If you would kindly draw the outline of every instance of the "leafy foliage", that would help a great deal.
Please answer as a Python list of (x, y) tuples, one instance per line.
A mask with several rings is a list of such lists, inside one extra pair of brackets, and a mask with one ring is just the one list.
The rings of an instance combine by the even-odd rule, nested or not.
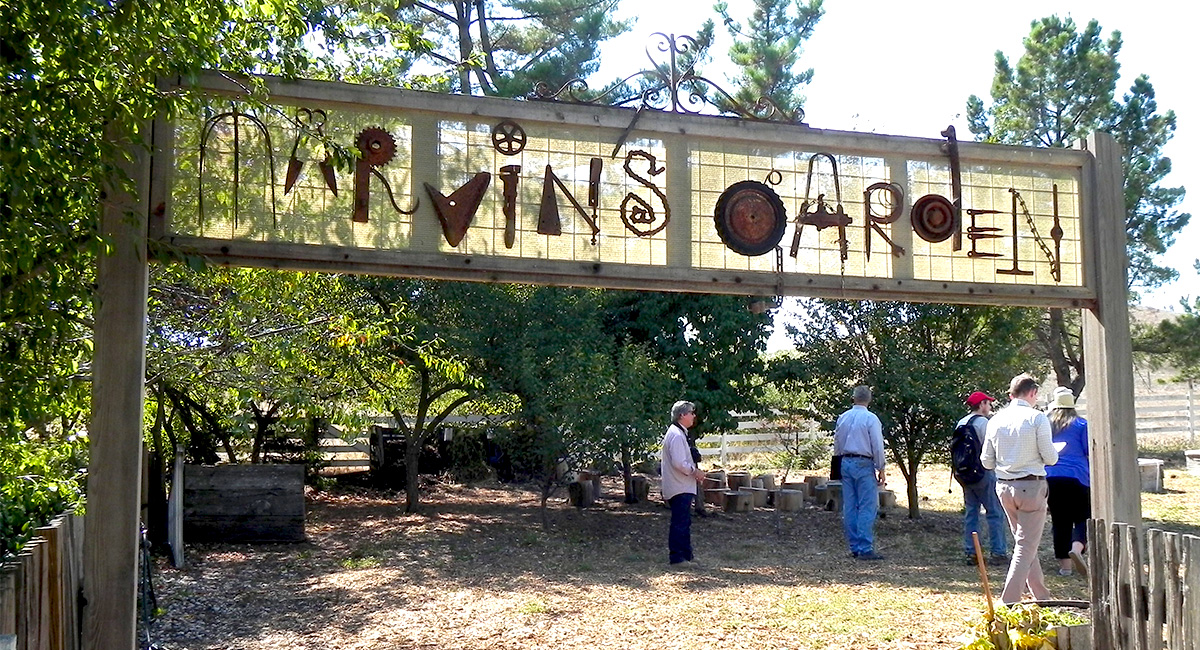
[[(1134, 346), (1136, 352), (1149, 353), (1156, 359), (1165, 360), (1179, 372), (1174, 380), (1193, 382), (1200, 380), (1200, 296), (1192, 304), (1182, 301), (1183, 313), (1173, 318), (1165, 320), (1150, 328), (1135, 333)], [(1200, 262), (1196, 262), (1197, 271), (1200, 272)]]
[(927, 457), (944, 458), (955, 422), (964, 414), (963, 398), (974, 390), (992, 391), (1005, 387), (1010, 377), (1024, 369), (1028, 360), (1022, 350), (1032, 324), (1029, 310), (881, 302), (801, 301), (800, 325), (787, 328), (797, 347), (795, 355), (774, 359), (767, 375), (781, 391), (791, 391), (802, 397), (802, 415), (818, 420), (831, 431), (838, 415), (849, 407), (851, 387), (860, 384), (870, 385), (874, 394), (871, 408), (880, 418), (891, 457), (907, 481), (911, 518), (918, 515), (916, 475)]
[(960, 643), (959, 650), (996, 650), (998, 640), (1001, 647), (1017, 650), (1054, 650), (1056, 634), (1054, 627), (1085, 624), (1087, 620), (1069, 611), (1057, 609), (1042, 608), (1032, 602), (996, 607), (994, 619), (990, 620), (983, 614), (974, 622), (968, 632), (957, 639)]
[(81, 507), (86, 473), (86, 441), (81, 437), (72, 437), (66, 441), (33, 439), (17, 440), (0, 440), (0, 559), (16, 553), (32, 535), (34, 529), (48, 521), (57, 514)]

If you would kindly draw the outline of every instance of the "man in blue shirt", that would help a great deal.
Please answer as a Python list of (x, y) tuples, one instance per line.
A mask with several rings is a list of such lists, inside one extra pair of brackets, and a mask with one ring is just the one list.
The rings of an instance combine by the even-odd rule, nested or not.
[(843, 527), (851, 553), (855, 558), (872, 561), (884, 559), (874, 551), (873, 529), (878, 509), (878, 487), (886, 485), (883, 436), (879, 418), (867, 409), (872, 397), (870, 388), (861, 385), (854, 388), (852, 395), (853, 407), (839, 416), (835, 429), (834, 453), (841, 456), (841, 465), (843, 508)]

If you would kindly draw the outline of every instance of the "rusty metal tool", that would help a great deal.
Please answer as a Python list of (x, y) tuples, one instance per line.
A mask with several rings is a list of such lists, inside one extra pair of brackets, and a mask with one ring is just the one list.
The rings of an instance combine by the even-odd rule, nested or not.
[[(797, 257), (802, 233), (804, 225), (813, 225), (820, 231), (827, 227), (836, 226), (839, 232), (839, 248), (842, 262), (848, 258), (848, 241), (846, 235), (846, 228), (852, 221), (843, 208), (836, 160), (831, 153), (819, 152), (810, 156), (805, 193), (805, 199), (801, 205), (796, 219), (797, 225), (790, 250), (790, 254), (793, 258)], [(809, 199), (815, 162), (820, 157), (826, 158), (831, 163), (835, 192), (836, 208), (831, 212), (824, 193), (819, 193), (815, 200)]]
[(521, 165), (507, 165), (500, 168), (499, 175), (503, 188), (503, 213), (505, 217), (504, 243), (506, 248), (511, 248), (515, 245), (516, 227), (516, 201)]
[(355, 166), (355, 193), (352, 220), (356, 222), (367, 223), (369, 215), (370, 179), (375, 168), (385, 165), (395, 157), (396, 145), (394, 138), (386, 131), (379, 127), (368, 127), (359, 133), (356, 139), (356, 143), (361, 155)]
[(469, 227), (490, 183), (491, 174), (487, 172), (479, 172), (469, 181), (447, 196), (443, 195), (435, 188), (426, 182), (424, 186), (434, 205), (434, 209), (442, 225), (444, 236), (451, 246), (458, 246)]
[[(902, 216), (904, 205), (904, 192), (899, 184), (880, 181), (868, 186), (864, 192), (864, 227), (865, 253), (866, 259), (870, 261), (872, 231), (878, 233), (890, 246), (891, 254), (896, 257), (900, 257), (904, 255), (906, 249), (894, 243), (882, 229), (882, 225), (894, 223)], [(872, 192), (887, 191), (890, 196), (891, 211), (886, 215), (875, 215), (872, 208)]]
[(949, 156), (951, 173), (953, 217), (953, 235), (952, 250), (957, 251), (962, 249), (962, 192), (961, 169), (956, 131), (954, 125), (950, 125), (940, 133), (947, 141), (941, 145), (941, 150)]

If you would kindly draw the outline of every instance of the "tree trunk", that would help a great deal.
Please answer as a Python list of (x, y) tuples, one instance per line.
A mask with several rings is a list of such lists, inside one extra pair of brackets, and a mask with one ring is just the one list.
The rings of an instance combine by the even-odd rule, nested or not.
[(465, 95), (471, 95), (470, 68), (467, 63), (473, 49), (473, 41), (470, 31), (472, 5), (470, 1), (459, 0), (455, 2), (460, 60), (458, 73), (460, 86), (459, 93)]
[(1081, 348), (1072, 344), (1068, 324), (1062, 308), (1052, 308), (1047, 310), (1047, 319), (1046, 346), (1058, 386), (1069, 386), (1077, 397), (1086, 384), (1084, 359)]
[(631, 452), (627, 446), (623, 446), (621, 451), (622, 459), (622, 472), (625, 494), (624, 502), (628, 504), (637, 504), (639, 500), (633, 489), (632, 481), (631, 460)]
[(917, 487), (917, 475), (919, 468), (919, 461), (911, 460), (908, 464), (904, 472), (905, 476), (909, 504), (908, 509), (908, 517), (911, 519), (919, 519), (920, 515), (919, 508), (919, 499)]
[(164, 397), (156, 391), (155, 396), (157, 405), (154, 422), (151, 428), (151, 439), (152, 449), (150, 454), (148, 467), (149, 483), (146, 526), (148, 538), (153, 545), (164, 545), (167, 540), (167, 496), (165, 487), (164, 466), (165, 451), (162, 434), (166, 419)]
[(550, 526), (548, 510), (548, 500), (552, 491), (554, 483), (554, 479), (551, 473), (544, 481), (542, 485), (540, 504), (542, 526), (543, 530), (549, 530)]
[(419, 500), (419, 469), (418, 465), (422, 442), (422, 435), (414, 427), (406, 438), (405, 468), (406, 480), (406, 505), (405, 512), (412, 513), (417, 511)]

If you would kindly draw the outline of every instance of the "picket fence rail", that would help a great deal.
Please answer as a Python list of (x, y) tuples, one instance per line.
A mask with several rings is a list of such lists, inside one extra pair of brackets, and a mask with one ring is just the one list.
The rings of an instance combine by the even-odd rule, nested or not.
[(1088, 564), (1090, 580), (1090, 606), (1092, 621), (1092, 650), (1200, 650), (1200, 537), (1151, 529), (1142, 534), (1137, 527), (1121, 523), (1106, 524), (1103, 520), (1088, 520)]
[(6, 643), (16, 650), (77, 650), (80, 645), (80, 593), (83, 568), (83, 517), (66, 513), (56, 518), (47, 525), (35, 530), (35, 535), (16, 557), (0, 564), (0, 648)]

